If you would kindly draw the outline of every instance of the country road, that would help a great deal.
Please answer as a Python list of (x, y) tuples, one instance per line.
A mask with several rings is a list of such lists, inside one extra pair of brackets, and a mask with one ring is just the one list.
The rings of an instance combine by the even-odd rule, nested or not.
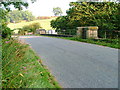
[(41, 57), (43, 64), (47, 66), (52, 74), (57, 80), (63, 88), (118, 88), (118, 49), (115, 49), (107, 47), (91, 44), (81, 42), (66, 40), (56, 38), (37, 36), (20, 36), (19, 38), (30, 44), (34, 51)]

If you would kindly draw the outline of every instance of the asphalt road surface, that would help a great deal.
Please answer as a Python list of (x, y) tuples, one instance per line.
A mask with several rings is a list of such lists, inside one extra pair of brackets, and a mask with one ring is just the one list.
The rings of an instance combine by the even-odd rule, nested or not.
[(64, 88), (118, 88), (118, 49), (115, 49), (107, 47), (91, 44), (81, 42), (66, 40), (56, 38), (37, 36), (21, 36), (20, 38), (31, 45), (32, 47), (37, 53), (41, 58), (44, 65), (46, 65), (49, 69), (50, 71), (60, 84)]

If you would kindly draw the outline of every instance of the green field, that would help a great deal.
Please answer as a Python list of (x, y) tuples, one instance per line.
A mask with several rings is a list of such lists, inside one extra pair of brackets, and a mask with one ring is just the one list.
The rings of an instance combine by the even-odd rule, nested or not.
[[(44, 29), (49, 30), (53, 28), (50, 26), (50, 21), (56, 18), (50, 18), (52, 19), (48, 19), (38, 20), (28, 22), (24, 21), (23, 21), (19, 23), (14, 23), (16, 24), (12, 23), (9, 23), (8, 26), (9, 28), (14, 29), (21, 28), (26, 25), (27, 25), (38, 22), (39, 24), (40, 22), (41, 27)], [(17, 31), (18, 30), (14, 31), (17, 32)]]

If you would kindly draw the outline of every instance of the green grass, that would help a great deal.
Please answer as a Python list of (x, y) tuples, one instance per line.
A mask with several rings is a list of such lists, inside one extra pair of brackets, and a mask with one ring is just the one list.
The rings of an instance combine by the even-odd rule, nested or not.
[(42, 60), (34, 53), (32, 49), (30, 49), (28, 45), (24, 44), (22, 44), (16, 40), (13, 39), (9, 40), (5, 39), (4, 41), (3, 39), (2, 50), (2, 88), (60, 88), (60, 86), (54, 78), (42, 63)]
[(0, 36), (0, 89), (2, 86), (1, 82), (2, 78), (2, 40)]
[[(103, 46), (107, 46), (108, 47), (120, 49), (119, 42), (119, 40), (117, 39), (82, 39), (77, 37), (54, 37), (56, 38), (64, 39), (76, 41), (88, 43), (95, 44)], [(55, 36), (46, 36), (49, 37), (53, 37)]]
[[(44, 29), (49, 30), (53, 28), (50, 26), (50, 21), (56, 18), (51, 18), (53, 19), (46, 19), (40, 20), (36, 20), (28, 22), (23, 21), (19, 23), (14, 23), (16, 24), (12, 23), (9, 23), (8, 26), (9, 28), (14, 29), (21, 28), (26, 25), (27, 25), (38, 22), (39, 24), (40, 22), (41, 27)], [(17, 33), (17, 30), (16, 31)]]

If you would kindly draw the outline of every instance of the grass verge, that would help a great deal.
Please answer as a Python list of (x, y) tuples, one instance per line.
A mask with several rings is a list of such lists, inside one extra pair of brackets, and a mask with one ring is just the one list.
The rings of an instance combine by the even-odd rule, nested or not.
[[(48, 37), (52, 37), (57, 38), (70, 40), (82, 42), (88, 43), (95, 44), (103, 46), (105, 46), (113, 48), (120, 49), (119, 43), (119, 39), (82, 39), (78, 37), (58, 37), (50, 36), (46, 36)], [(41, 36), (42, 36), (42, 35), (41, 34)]]
[(1, 84), (2, 78), (2, 40), (0, 36), (0, 89), (2, 86), (2, 82)]
[(45, 67), (42, 63), (39, 57), (34, 53), (32, 49), (30, 49), (29, 45), (23, 44), (22, 45), (19, 41), (12, 39), (5, 39), (3, 40), (2, 41), (2, 88), (60, 88), (60, 86), (56, 81), (52, 75), (50, 73)]

